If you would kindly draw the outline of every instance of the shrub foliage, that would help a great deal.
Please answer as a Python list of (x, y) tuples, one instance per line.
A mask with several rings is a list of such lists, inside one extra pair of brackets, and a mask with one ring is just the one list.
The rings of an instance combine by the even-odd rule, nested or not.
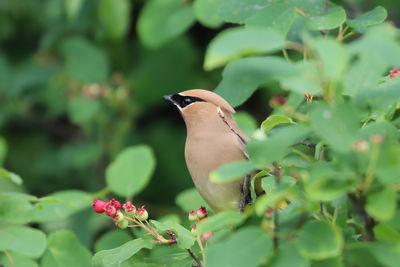
[[(40, 52), (17, 66), (10, 61), (27, 56), (10, 47), (11, 55), (0, 54), (0, 125), (6, 138), (0, 137), (0, 164), (11, 158), (0, 170), (2, 188), (0, 195), (0, 261), (7, 266), (123, 266), (184, 266), (201, 265), (209, 267), (238, 266), (398, 266), (400, 259), (400, 210), (398, 206), (398, 194), (400, 182), (400, 79), (397, 68), (400, 64), (400, 32), (393, 24), (386, 22), (387, 10), (380, 6), (354, 17), (341, 6), (327, 1), (299, 0), (194, 0), (147, 0), (139, 13), (136, 30), (142, 47), (136, 44), (138, 64), (130, 77), (112, 73), (116, 65), (123, 74), (130, 67), (122, 39), (128, 39), (133, 2), (127, 0), (73, 1), (29, 1), (22, 9), (22, 1), (11, 1), (2, 8), (9, 12), (0, 18), (5, 28), (0, 37), (5, 40), (19, 37), (14, 28), (12, 12), (33, 23), (26, 30), (38, 24), (48, 27), (40, 40)], [(258, 127), (252, 117), (243, 113), (237, 115), (238, 123), (252, 139), (247, 146), (251, 159), (247, 162), (234, 162), (214, 171), (211, 176), (214, 182), (223, 183), (237, 179), (251, 171), (253, 203), (241, 214), (233, 210), (214, 214), (198, 222), (192, 234), (185, 212), (199, 208), (204, 202), (194, 189), (185, 190), (176, 196), (177, 209), (162, 217), (145, 222), (158, 234), (176, 241), (169, 245), (158, 242), (141, 227), (107, 231), (94, 241), (95, 234), (113, 221), (90, 210), (93, 199), (106, 199), (109, 194), (130, 200), (152, 186), (151, 179), (164, 173), (154, 174), (155, 165), (164, 164), (174, 156), (174, 150), (160, 151), (157, 142), (144, 146), (146, 132), (131, 145), (126, 141), (136, 126), (135, 121), (158, 103), (163, 92), (182, 86), (204, 85), (204, 74), (187, 72), (196, 58), (183, 35), (196, 21), (209, 28), (225, 27), (210, 41), (204, 54), (204, 71), (223, 69), (216, 91), (235, 107), (245, 103), (257, 89), (267, 88), (278, 93), (270, 99), (272, 113)], [(25, 155), (21, 152), (29, 137), (12, 136), (7, 126), (12, 118), (26, 118), (32, 109), (50, 118), (66, 114), (72, 125), (79, 126), (90, 141), (72, 140), (57, 153), (52, 152), (56, 146), (36, 136), (37, 149)], [(99, 170), (104, 174), (105, 187), (93, 194), (84, 190), (66, 190), (35, 196), (43, 186), (52, 192), (51, 175), (60, 182), (90, 174), (86, 167), (97, 162), (111, 162)], [(35, 169), (19, 175), (11, 171), (36, 159)], [(254, 183), (258, 178), (266, 193), (255, 200)], [(44, 5), (43, 18), (29, 19), (30, 15)], [(58, 131), (57, 125), (41, 125), (51, 131)], [(151, 192), (161, 198), (169, 189)], [(176, 68), (175, 76), (164, 73), (167, 68)], [(31, 195), (23, 190), (23, 180), (31, 189)], [(142, 88), (157, 88), (156, 95)], [(203, 234), (212, 232), (206, 243)], [(172, 172), (168, 176), (179, 176), (182, 172)], [(90, 188), (86, 180), (81, 187)], [(74, 127), (62, 131), (77, 131)], [(182, 52), (186, 58), (177, 57)]]

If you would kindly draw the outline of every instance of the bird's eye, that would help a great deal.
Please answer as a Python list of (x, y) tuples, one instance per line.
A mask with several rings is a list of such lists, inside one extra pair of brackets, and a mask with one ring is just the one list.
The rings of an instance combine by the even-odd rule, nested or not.
[(189, 97), (185, 97), (184, 99), (184, 103), (187, 105), (193, 102), (193, 100)]

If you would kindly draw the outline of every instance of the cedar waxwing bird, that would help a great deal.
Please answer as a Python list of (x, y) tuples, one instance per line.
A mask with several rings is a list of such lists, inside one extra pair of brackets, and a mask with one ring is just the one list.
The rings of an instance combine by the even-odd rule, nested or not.
[(186, 164), (195, 186), (204, 199), (215, 212), (227, 209), (237, 209), (241, 198), (242, 186), (244, 179), (236, 180), (228, 183), (216, 184), (209, 179), (209, 174), (213, 171), (225, 164), (240, 160), (249, 159), (244, 145), (249, 139), (241, 130), (238, 126), (232, 115), (235, 111), (228, 102), (218, 95), (210, 91), (198, 89), (194, 89), (171, 95), (167, 95), (162, 98), (173, 103), (179, 110), (185, 122), (187, 130), (187, 136), (185, 146), (185, 156)]

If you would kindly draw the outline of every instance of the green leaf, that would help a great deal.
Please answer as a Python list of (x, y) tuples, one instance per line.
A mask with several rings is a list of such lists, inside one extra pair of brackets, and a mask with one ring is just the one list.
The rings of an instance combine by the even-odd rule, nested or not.
[(42, 255), (46, 248), (46, 236), (42, 231), (28, 227), (24, 226), (13, 226), (9, 227), (0, 229), (0, 251), (8, 250), (17, 252), (24, 255), (34, 258), (38, 258)]
[(324, 38), (313, 41), (312, 45), (320, 62), (321, 66), (318, 66), (319, 70), (322, 66), (322, 71), (325, 77), (331, 79), (340, 79), (345, 71), (349, 62), (347, 48), (341, 43), (333, 39)]
[(233, 181), (242, 178), (246, 175), (252, 172), (255, 168), (254, 163), (249, 160), (239, 160), (241, 161), (236, 161), (222, 166), (215, 170), (210, 173), (210, 180), (216, 183), (224, 183)]
[(84, 2), (84, 0), (70, 0), (68, 1), (64, 1), (64, 4), (67, 17), (70, 20), (74, 20), (79, 14), (82, 8), (82, 6)]
[(70, 119), (73, 123), (80, 124), (86, 123), (87, 122), (93, 119), (98, 113), (101, 107), (100, 102), (97, 100), (93, 99), (89, 99), (85, 97), (81, 96), (69, 100), (68, 102), (68, 115)]
[(286, 36), (296, 17), (296, 8), (292, 5), (284, 3), (275, 3), (270, 6), (268, 6), (246, 19), (245, 22), (246, 27), (259, 26), (263, 26), (269, 29), (274, 30), (280, 33), (284, 36)]
[(35, 207), (29, 202), (37, 200), (36, 197), (20, 193), (5, 192), (0, 194), (0, 222), (4, 222), (18, 224), (24, 224), (32, 221), (35, 211)]
[(296, 241), (296, 246), (301, 255), (307, 258), (315, 260), (321, 260), (337, 256), (341, 254), (343, 243), (343, 239), (342, 235), (337, 227), (327, 222), (321, 221), (309, 221), (302, 227), (300, 232)]
[(245, 20), (253, 15), (258, 11), (270, 5), (266, 0), (249, 0), (245, 1), (239, 0), (232, 0), (225, 3), (221, 6), (219, 10), (219, 14), (222, 19), (227, 22), (235, 23), (239, 23), (244, 24)]
[(224, 31), (217, 35), (210, 43), (205, 54), (204, 69), (207, 70), (211, 70), (225, 65), (232, 60), (240, 57), (258, 54), (274, 52), (283, 48), (284, 42), (283, 36), (273, 31), (258, 27), (253, 27), (245, 28), (239, 27), (237, 28), (231, 28)]
[(304, 176), (304, 182), (305, 190), (309, 198), (313, 200), (322, 201), (331, 201), (343, 195), (347, 192), (355, 187), (357, 178), (350, 172), (341, 171), (337, 166), (329, 162), (317, 161), (311, 165), (309, 178), (308, 176)]
[(11, 257), (13, 262), (10, 262), (10, 260), (4, 252), (3, 255), (0, 256), (0, 262), (5, 265), (2, 266), (6, 267), (15, 267), (19, 266), (26, 267), (37, 267), (39, 266), (36, 261), (22, 254), (16, 252), (8, 251), (8, 252)]
[(223, 266), (238, 267), (246, 266), (247, 267), (254, 267), (259, 266), (263, 258), (269, 256), (272, 251), (272, 241), (270, 237), (258, 227), (251, 226), (249, 227), (243, 228), (233, 234), (227, 239), (217, 243), (211, 243), (206, 251), (206, 261), (207, 267), (219, 267)]
[[(283, 183), (275, 186), (272, 191), (257, 198), (256, 202), (255, 203), (255, 210), (257, 215), (260, 216), (264, 216), (267, 208), (273, 208), (288, 196), (291, 192), (291, 184), (287, 183)], [(268, 179), (266, 180), (275, 179), (272, 177), (267, 177), (262, 180)]]
[(288, 124), (293, 123), (292, 119), (286, 116), (280, 115), (270, 115), (267, 119), (262, 122), (261, 127), (261, 128), (266, 132), (277, 126), (281, 124)]
[(2, 166), (6, 156), (7, 152), (8, 149), (6, 140), (1, 136), (0, 137), (0, 167)]
[[(377, 57), (373, 54), (367, 53), (361, 53), (358, 57), (356, 61), (351, 65), (349, 69), (345, 74), (345, 87), (344, 92), (345, 94), (353, 96), (359, 93), (363, 90), (371, 88), (377, 85), (382, 78), (382, 76), (385, 72), (388, 64), (381, 59)], [(370, 66), (367, 68), (364, 66)]]
[(81, 244), (74, 233), (68, 230), (61, 230), (48, 235), (48, 248), (42, 260), (42, 267), (50, 267), (54, 266), (61, 267), (73, 266), (82, 267), (90, 266), (91, 262), (91, 254), (88, 249)]
[(118, 247), (131, 240), (132, 236), (125, 231), (117, 230), (113, 230), (106, 233), (96, 240), (96, 242), (94, 245), (94, 252), (98, 252), (102, 250), (106, 250)]
[(322, 260), (315, 260), (313, 261), (311, 266), (314, 267), (344, 267), (343, 262), (342, 264), (342, 259), (339, 257), (333, 257), (335, 258), (330, 258)]
[(106, 169), (106, 181), (111, 190), (117, 194), (122, 196), (131, 197), (141, 192), (149, 182), (155, 167), (155, 158), (151, 148), (145, 145), (137, 145), (124, 149)]
[(251, 141), (248, 145), (248, 149), (252, 160), (257, 166), (262, 168), (276, 160), (279, 160), (284, 157), (287, 152), (289, 147), (306, 136), (310, 129), (302, 125), (289, 125), (291, 126), (282, 127), (274, 131), (268, 139), (264, 140)]
[(380, 64), (385, 63), (387, 68), (397, 66), (400, 59), (400, 45), (398, 42), (397, 31), (393, 30), (393, 27), (389, 24), (384, 24), (376, 26), (369, 28), (367, 28), (365, 34), (360, 38), (348, 45), (349, 51), (352, 53), (359, 54), (363, 53), (372, 55), (381, 61)]
[(346, 244), (346, 248), (344, 251), (344, 263), (348, 266), (353, 266), (374, 267), (381, 266), (377, 260), (371, 252), (370, 254), (370, 250), (372, 247), (373, 243), (371, 242), (358, 242), (354, 243)]
[(216, 28), (222, 25), (223, 21), (222, 20), (218, 14), (219, 8), (226, 2), (230, 0), (196, 0), (194, 3), (193, 7), (195, 15), (198, 21), (205, 26), (211, 28)]
[(293, 177), (289, 176), (283, 176), (280, 178), (280, 182), (279, 185), (276, 181), (276, 177), (272, 175), (271, 176), (265, 177), (262, 179), (261, 184), (262, 188), (264, 189), (266, 194), (271, 194), (280, 190), (279, 186), (280, 187), (282, 186), (286, 187), (289, 187), (295, 184), (297, 182), (296, 181)]
[(395, 213), (397, 204), (397, 194), (395, 188), (387, 187), (381, 190), (372, 192), (367, 194), (366, 211), (373, 217), (379, 221), (386, 221), (392, 218)]
[(383, 243), (377, 243), (373, 242), (375, 243), (370, 247), (370, 253), (375, 256), (377, 260), (385, 266), (388, 267), (397, 267), (399, 262), (400, 262), (400, 242), (394, 243), (395, 244)]
[(126, 35), (129, 28), (130, 22), (130, 1), (126, 0), (101, 0), (99, 4), (98, 13), (99, 18), (100, 22), (104, 29), (107, 35), (111, 39), (118, 40), (122, 38)]
[(1, 193), (0, 194), (0, 200), (13, 200), (20, 199), (29, 201), (34, 202), (38, 201), (40, 200), (36, 197), (32, 195), (27, 194), (18, 192), (3, 192)]
[(272, 80), (279, 80), (295, 74), (297, 73), (297, 68), (283, 59), (278, 57), (250, 57), (236, 60), (228, 64), (225, 68), (222, 74), (223, 78), (216, 89), (215, 92), (228, 101), (231, 105), (235, 107), (245, 102), (254, 92), (258, 87)]
[(0, 168), (0, 179), (6, 179), (17, 185), (22, 185), (23, 181), (20, 176), (12, 172), (7, 171), (6, 169)]
[(372, 109), (374, 113), (380, 111), (386, 113), (391, 106), (400, 100), (400, 79), (394, 79), (390, 81), (379, 85), (375, 87), (372, 87), (360, 92), (356, 95), (354, 100), (357, 105), (362, 106), (368, 106)]
[(255, 182), (264, 177), (268, 176), (269, 174), (269, 172), (265, 170), (262, 170), (255, 174), (251, 179), (250, 189), (251, 195), (252, 200), (255, 200), (257, 198), (256, 191), (256, 187)]
[(49, 195), (44, 199), (35, 205), (35, 211), (33, 214), (32, 221), (39, 222), (45, 222), (52, 221), (60, 219), (65, 219), (69, 216), (75, 212), (88, 208), (91, 204), (93, 200), (92, 196), (86, 192), (75, 190), (66, 190), (64, 191), (60, 191)]
[(346, 14), (345, 10), (341, 7), (335, 7), (328, 9), (328, 10), (325, 14), (306, 17), (305, 24), (308, 29), (313, 30), (327, 30), (334, 29), (338, 27), (345, 22), (346, 18)]
[(331, 149), (341, 152), (347, 152), (351, 150), (354, 143), (357, 140), (359, 127), (359, 116), (355, 107), (349, 104), (343, 103), (333, 106), (329, 106), (326, 104), (319, 104), (314, 107), (310, 114), (310, 121), (313, 129), (320, 138), (325, 142), (330, 145)]
[(119, 267), (121, 263), (131, 257), (143, 248), (151, 249), (154, 245), (148, 240), (144, 240), (139, 238), (139, 239), (132, 240), (126, 243), (119, 247), (113, 249), (100, 251), (93, 256), (92, 260), (92, 264), (86, 266), (101, 267)]
[(109, 71), (109, 63), (106, 54), (99, 48), (82, 37), (71, 37), (64, 40), (61, 44), (61, 51), (66, 60), (66, 64), (65, 66), (68, 73), (74, 78), (84, 83), (89, 83), (104, 82), (108, 79)]
[(297, 93), (302, 96), (302, 102), (304, 98), (303, 94), (308, 93), (312, 95), (322, 94), (323, 90), (321, 86), (320, 74), (316, 66), (307, 61), (303, 63), (303, 61), (296, 64), (296, 65), (301, 72), (297, 75), (290, 76), (286, 78), (281, 80), (281, 84), (283, 88)]
[(189, 188), (191, 189), (187, 189), (182, 192), (178, 194), (175, 200), (176, 204), (186, 212), (196, 210), (202, 206), (206, 206), (207, 210), (211, 210), (211, 209), (201, 196), (196, 189), (197, 188)]
[(258, 122), (249, 114), (243, 111), (240, 111), (233, 114), (233, 116), (239, 127), (247, 136), (251, 136), (253, 133), (258, 127)]
[(215, 215), (209, 217), (205, 220), (203, 220), (197, 224), (196, 232), (200, 234), (207, 232), (214, 232), (223, 229), (229, 229), (242, 223), (245, 218), (238, 211), (228, 210), (226, 211), (222, 211)]
[(373, 230), (375, 236), (377, 240), (387, 242), (400, 242), (400, 233), (394, 229), (389, 225), (384, 223), (380, 223), (374, 227)]
[(302, 267), (306, 267), (310, 266), (310, 264), (309, 260), (301, 256), (296, 249), (296, 247), (291, 243), (290, 243), (285, 246), (284, 247), (279, 249), (278, 252), (271, 262), (268, 266), (273, 267), (287, 267), (291, 266)]
[(374, 8), (374, 9), (362, 14), (354, 19), (349, 19), (348, 18), (347, 23), (349, 26), (358, 30), (365, 28), (382, 23), (386, 18), (387, 16), (387, 12), (385, 8), (381, 6), (378, 6)]
[(178, 241), (177, 245), (181, 248), (183, 249), (187, 249), (191, 247), (194, 243), (195, 239), (192, 233), (188, 230), (179, 224), (170, 221), (162, 223), (154, 220), (150, 220), (150, 221), (155, 227), (161, 231), (165, 231), (170, 230), (174, 232), (177, 235)]
[(140, 39), (144, 45), (150, 48), (157, 48), (163, 45), (182, 34), (194, 23), (195, 19), (193, 10), (191, 4), (182, 0), (151, 0), (146, 2), (144, 7), (140, 13), (137, 25), (137, 29)]

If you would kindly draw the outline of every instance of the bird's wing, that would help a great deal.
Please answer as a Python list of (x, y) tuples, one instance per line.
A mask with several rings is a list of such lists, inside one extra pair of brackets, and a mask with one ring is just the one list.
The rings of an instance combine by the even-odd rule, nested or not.
[(229, 114), (229, 118), (226, 116), (222, 109), (218, 106), (217, 107), (217, 112), (219, 116), (222, 120), (230, 129), (237, 137), (239, 142), (240, 147), (244, 155), (247, 159), (249, 159), (249, 155), (246, 147), (246, 143), (250, 140), (240, 129), (230, 113), (227, 114)]

